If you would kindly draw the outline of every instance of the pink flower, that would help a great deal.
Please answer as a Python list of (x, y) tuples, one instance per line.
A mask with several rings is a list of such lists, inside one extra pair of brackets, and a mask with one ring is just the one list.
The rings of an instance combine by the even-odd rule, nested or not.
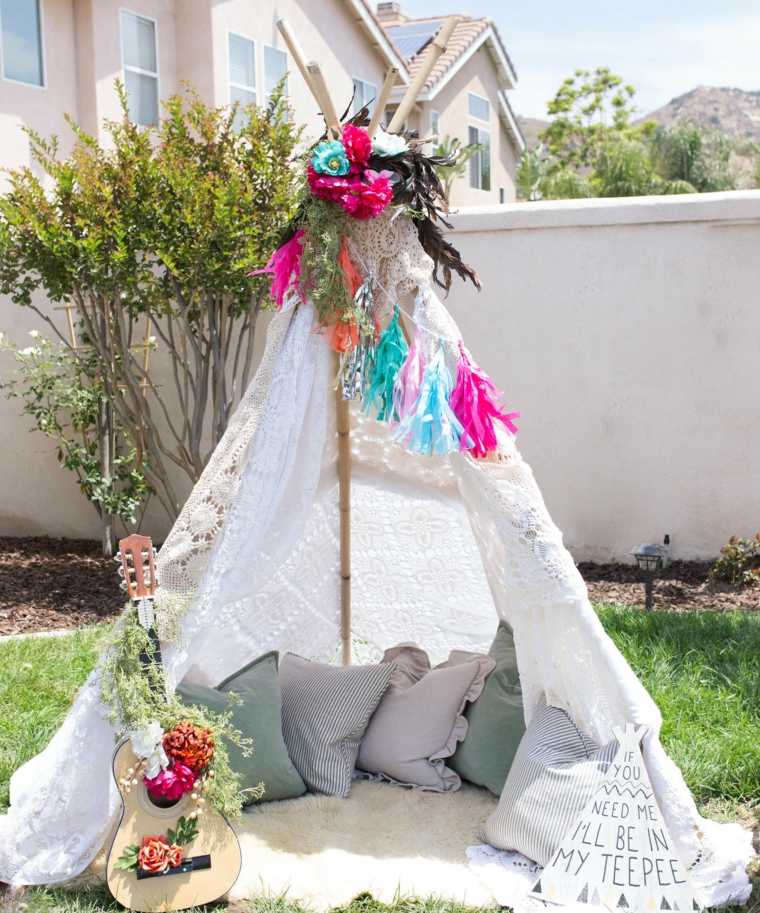
[(371, 172), (365, 172), (365, 175), (373, 175), (372, 179), (366, 183), (360, 179), (353, 179), (347, 191), (342, 197), (340, 201), (342, 208), (353, 217), (362, 220), (376, 217), (388, 206), (392, 199), (393, 193), (391, 182), (386, 176)]
[(334, 177), (317, 173), (310, 162), (307, 168), (307, 179), (311, 191), (314, 196), (328, 201), (340, 203), (343, 196), (347, 191), (351, 182), (349, 178), (345, 177)]
[(352, 124), (348, 124), (343, 127), (342, 136), (343, 145), (347, 156), (351, 163), (362, 167), (366, 165), (371, 154), (372, 148), (372, 141), (367, 131)]
[(144, 782), (149, 793), (156, 799), (165, 799), (169, 801), (175, 801), (179, 799), (186, 793), (190, 792), (195, 784), (196, 777), (192, 770), (184, 764), (175, 761), (171, 767), (162, 771), (154, 778), (145, 778)]

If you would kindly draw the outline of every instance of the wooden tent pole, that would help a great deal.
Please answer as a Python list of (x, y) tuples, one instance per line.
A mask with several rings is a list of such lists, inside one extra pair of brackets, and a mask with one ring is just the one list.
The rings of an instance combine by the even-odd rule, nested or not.
[(350, 420), (349, 401), (343, 399), (340, 387), (336, 390), (338, 449), (339, 508), (340, 526), (340, 583), (342, 663), (349, 666), (351, 660), (351, 631), (352, 627), (351, 612), (351, 481)]
[(418, 71), (406, 91), (388, 127), (390, 133), (400, 132), (428, 77), (438, 59), (445, 51), (454, 29), (458, 21), (456, 17), (449, 17), (445, 22), (426, 49)]
[(399, 72), (396, 67), (390, 67), (386, 74), (384, 82), (379, 95), (376, 100), (374, 111), (367, 129), (370, 137), (373, 137), (378, 127)]

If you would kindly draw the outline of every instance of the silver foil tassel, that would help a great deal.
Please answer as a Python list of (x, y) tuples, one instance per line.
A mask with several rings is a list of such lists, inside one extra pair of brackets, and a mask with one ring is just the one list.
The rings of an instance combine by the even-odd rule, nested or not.
[(371, 365), (372, 353), (375, 345), (374, 334), (365, 332), (367, 328), (373, 326), (372, 311), (374, 300), (374, 279), (370, 273), (354, 295), (354, 302), (362, 317), (359, 341), (355, 347), (341, 356), (339, 381), (342, 398), (346, 400), (361, 399), (368, 370)]

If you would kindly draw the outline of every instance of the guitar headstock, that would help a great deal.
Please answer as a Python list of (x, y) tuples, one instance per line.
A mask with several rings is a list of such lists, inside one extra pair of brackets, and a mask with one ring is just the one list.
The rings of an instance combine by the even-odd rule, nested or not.
[(119, 540), (119, 555), (116, 560), (121, 562), (119, 573), (123, 580), (123, 585), (131, 599), (140, 600), (153, 597), (157, 586), (155, 566), (155, 557), (156, 553), (150, 537), (134, 534)]

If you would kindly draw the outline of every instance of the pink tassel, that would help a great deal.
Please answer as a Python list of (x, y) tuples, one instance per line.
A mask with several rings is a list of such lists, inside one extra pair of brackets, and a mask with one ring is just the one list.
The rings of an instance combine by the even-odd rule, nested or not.
[(296, 285), (300, 277), (300, 263), (303, 250), (303, 237), (305, 233), (305, 229), (299, 229), (292, 238), (274, 251), (265, 267), (253, 271), (248, 274), (254, 276), (262, 274), (270, 274), (272, 278), (270, 289), (270, 297), (275, 300), (278, 309), (282, 308), (285, 296), (291, 286)]
[(414, 411), (419, 395), (425, 368), (424, 358), (418, 347), (416, 334), (409, 349), (406, 358), (398, 372), (393, 392), (393, 407), (392, 414), (400, 421)]
[[(467, 433), (462, 436), (460, 450), (468, 451), (477, 457), (483, 457), (497, 449), (498, 445), (494, 423), (499, 420), (511, 434), (516, 434), (518, 429), (513, 420), (520, 417), (520, 412), (505, 413), (501, 407), (500, 400), (502, 395), (493, 382), (471, 359), (460, 340), (460, 357), (458, 362), (456, 383), (450, 398), (450, 406)], [(468, 435), (472, 443), (468, 444)]]

